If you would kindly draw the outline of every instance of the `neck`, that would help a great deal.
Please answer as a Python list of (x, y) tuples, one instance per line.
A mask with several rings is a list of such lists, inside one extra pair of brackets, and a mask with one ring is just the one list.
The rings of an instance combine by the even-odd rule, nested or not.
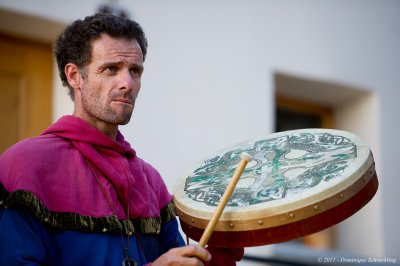
[(107, 123), (96, 118), (89, 116), (81, 115), (74, 112), (74, 114), (73, 115), (80, 118), (96, 129), (100, 131), (111, 138), (115, 140), (117, 135), (118, 130), (118, 126), (117, 124), (113, 124)]

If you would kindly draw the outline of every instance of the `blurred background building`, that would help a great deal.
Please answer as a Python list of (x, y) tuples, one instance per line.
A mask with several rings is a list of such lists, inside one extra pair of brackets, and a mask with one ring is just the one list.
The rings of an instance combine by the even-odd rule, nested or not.
[[(265, 136), (275, 131), (305, 127), (324, 127), (340, 129), (356, 133), (370, 144), (375, 158), (380, 184), (377, 194), (369, 204), (358, 213), (333, 228), (299, 241), (313, 248), (299, 252), (314, 257), (329, 254), (347, 254), (353, 256), (400, 258), (399, 245), (400, 230), (399, 197), (400, 181), (397, 170), (400, 145), (398, 140), (400, 104), (400, 2), (387, 0), (317, 1), (313, 0), (225, 1), (195, 1), (191, 0), (149, 1), (144, 0), (122, 1), (0, 0), (0, 115), (1, 135), (0, 152), (18, 140), (38, 134), (51, 123), (63, 115), (73, 113), (73, 104), (60, 82), (52, 53), (54, 40), (63, 28), (72, 21), (100, 11), (129, 17), (139, 22), (145, 30), (149, 44), (141, 91), (131, 123), (121, 129), (141, 157), (150, 162), (160, 171), (171, 191), (178, 177), (203, 158), (217, 150), (254, 137)], [(261, 247), (245, 250), (248, 258), (271, 258), (288, 247)], [(244, 260), (241, 265), (257, 265), (253, 260)], [(294, 255), (295, 261), (301, 262), (299, 255)], [(285, 251), (283, 257), (291, 258)]]

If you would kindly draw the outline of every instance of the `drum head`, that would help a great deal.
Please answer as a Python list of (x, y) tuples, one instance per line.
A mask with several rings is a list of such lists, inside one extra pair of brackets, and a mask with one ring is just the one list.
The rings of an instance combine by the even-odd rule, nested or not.
[(240, 153), (246, 152), (253, 156), (253, 160), (246, 167), (208, 243), (218, 246), (237, 247), (263, 245), (290, 240), (322, 230), (347, 218), (364, 206), (374, 195), (378, 186), (373, 157), (368, 145), (355, 135), (344, 131), (321, 129), (302, 129), (271, 134), (267, 137), (245, 142), (215, 153), (198, 164), (178, 180), (174, 188), (174, 198), (183, 231), (191, 238), (198, 241), (212, 216), (240, 160)]

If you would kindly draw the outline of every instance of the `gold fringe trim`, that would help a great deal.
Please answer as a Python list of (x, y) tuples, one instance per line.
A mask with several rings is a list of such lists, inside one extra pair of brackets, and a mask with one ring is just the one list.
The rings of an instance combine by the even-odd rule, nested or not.
[(161, 230), (162, 225), (171, 221), (176, 215), (176, 211), (174, 203), (172, 201), (160, 210), (160, 217), (140, 218), (129, 220), (121, 220), (113, 216), (102, 217), (100, 218), (65, 212), (56, 212), (48, 210), (44, 204), (32, 193), (24, 190), (17, 190), (11, 193), (7, 192), (0, 182), (0, 209), (11, 207), (27, 207), (35, 217), (48, 226), (55, 229), (68, 230), (75, 230), (87, 232), (102, 233), (116, 233), (126, 235), (135, 233), (135, 228), (139, 233), (150, 234), (159, 234)]

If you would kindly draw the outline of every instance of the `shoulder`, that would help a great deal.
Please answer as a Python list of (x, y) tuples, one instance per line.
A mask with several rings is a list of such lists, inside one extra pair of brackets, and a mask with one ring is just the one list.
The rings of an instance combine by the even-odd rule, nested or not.
[(9, 167), (14, 167), (18, 165), (32, 166), (32, 165), (40, 165), (40, 162), (47, 162), (55, 160), (61, 153), (68, 152), (68, 150), (72, 150), (72, 146), (69, 141), (54, 135), (49, 134), (23, 140), (15, 144), (7, 149), (0, 157), (0, 166), (2, 170)]
[[(42, 135), (42, 136), (26, 139), (19, 142), (8, 148), (0, 157), (0, 183), (2, 183), (7, 190), (13, 190), (17, 182), (21, 183), (25, 182), (28, 178), (39, 177), (50, 168), (59, 165), (60, 155), (69, 151), (67, 150), (73, 151), (71, 144), (66, 140), (53, 135)], [(67, 154), (63, 158), (72, 158)]]
[(161, 179), (162, 179), (160, 174), (156, 168), (152, 166), (152, 165), (141, 158), (137, 156), (135, 158), (141, 166), (146, 175), (147, 175), (152, 178)]
[(158, 189), (166, 187), (165, 186), (164, 180), (158, 170), (152, 165), (139, 157), (135, 156), (135, 160), (140, 166), (142, 170), (146, 177), (148, 184), (155, 189)]
[(70, 145), (68, 141), (62, 138), (53, 135), (47, 134), (49, 135), (42, 135), (37, 137), (31, 138), (26, 139), (18, 142), (10, 147), (1, 155), (0, 160), (6, 160), (10, 158), (14, 160), (15, 159), (19, 159), (23, 158), (26, 159), (31, 157), (40, 156), (42, 159), (42, 156), (50, 155), (49, 152), (53, 152), (57, 150), (61, 147)]
[(140, 164), (141, 171), (143, 172), (148, 185), (155, 194), (159, 201), (160, 207), (165, 207), (172, 199), (172, 195), (169, 193), (165, 183), (161, 175), (158, 170), (149, 163), (137, 156), (135, 156), (134, 160), (139, 166)]

